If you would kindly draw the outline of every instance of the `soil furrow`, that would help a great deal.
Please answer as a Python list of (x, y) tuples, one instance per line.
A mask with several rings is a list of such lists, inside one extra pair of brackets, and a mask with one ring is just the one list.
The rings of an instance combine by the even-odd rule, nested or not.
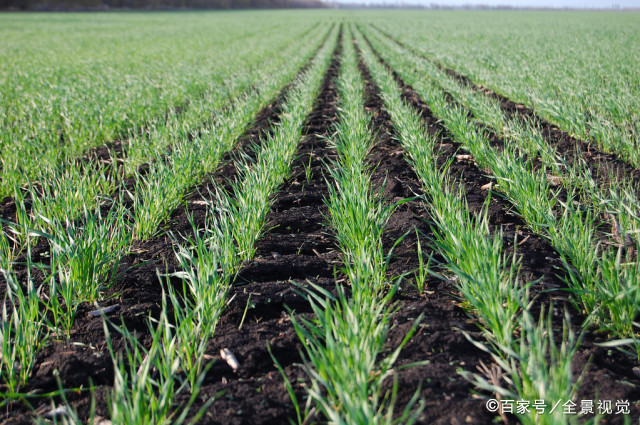
[[(503, 229), (505, 253), (512, 256), (515, 244), (522, 262), (521, 277), (528, 282), (536, 282), (532, 287), (532, 296), (538, 296), (532, 310), (538, 313), (542, 306), (553, 302), (555, 323), (561, 325), (562, 305), (568, 305), (567, 297), (556, 290), (567, 287), (558, 275), (562, 275), (562, 264), (558, 254), (545, 239), (531, 232), (521, 218), (510, 212), (514, 208), (510, 203), (494, 195), (490, 200), (488, 215), (492, 232)], [(640, 400), (640, 381), (632, 370), (635, 365), (631, 359), (619, 352), (594, 345), (607, 341), (606, 336), (587, 331), (573, 363), (574, 376), (577, 380), (583, 370), (582, 382), (594, 384), (578, 388), (578, 399), (598, 400), (598, 395), (607, 394), (608, 400)], [(420, 113), (429, 132), (442, 134), (442, 138), (439, 144), (438, 163), (443, 165), (461, 146), (453, 141), (446, 128), (432, 113), (416, 92), (389, 66), (364, 36), (365, 40), (383, 65), (391, 72), (403, 91), (403, 98)], [(490, 192), (481, 188), (492, 180), (471, 161), (453, 161), (449, 169), (453, 176), (464, 188), (469, 209), (474, 212), (480, 212)], [(450, 304), (448, 309), (460, 311), (453, 298), (460, 297), (449, 283), (435, 281), (429, 289), (435, 292), (426, 298), (441, 297)], [(451, 339), (467, 342), (454, 328), (470, 330), (469, 323), (476, 320), (467, 320), (462, 312), (458, 317), (458, 322), (448, 324), (449, 329), (434, 329)], [(431, 419), (440, 418), (443, 410), (460, 404), (450, 402), (450, 396), (445, 393), (448, 402), (430, 407), (434, 396), (430, 394), (425, 415), (432, 414)], [(444, 349), (442, 353), (449, 356), (457, 351), (466, 351), (465, 345), (461, 343)], [(577, 326), (584, 318), (580, 313), (572, 313), (573, 323)], [(464, 421), (457, 408), (451, 412), (460, 421)], [(471, 363), (465, 362), (464, 369), (474, 371)], [(623, 418), (612, 418), (611, 423), (622, 423)], [(640, 406), (634, 406), (631, 411), (640, 412)], [(422, 322), (432, 328), (427, 319)], [(619, 382), (628, 382), (630, 385), (620, 385)], [(455, 373), (455, 368), (450, 368), (449, 373)], [(455, 296), (446, 295), (441, 292), (451, 293)], [(479, 339), (480, 335), (471, 333)], [(415, 358), (410, 361), (416, 361), (421, 359)]]
[[(575, 162), (576, 158), (583, 158), (589, 167), (594, 178), (601, 184), (609, 184), (619, 180), (627, 179), (632, 182), (636, 189), (640, 193), (640, 170), (614, 153), (607, 153), (600, 150), (591, 143), (581, 140), (562, 130), (538, 115), (530, 108), (522, 104), (514, 102), (507, 97), (481, 85), (476, 84), (468, 77), (446, 66), (442, 63), (420, 52), (397, 39), (387, 32), (372, 24), (370, 25), (393, 42), (430, 62), (454, 78), (463, 85), (471, 88), (482, 94), (490, 97), (499, 101), (502, 109), (509, 117), (514, 117), (527, 122), (531, 122), (541, 130), (542, 135), (552, 148), (556, 150), (561, 157), (571, 165)], [(609, 173), (613, 174), (613, 182), (610, 178)]]
[[(414, 362), (428, 360), (426, 365), (397, 372), (399, 394), (396, 412), (400, 413), (420, 386), (420, 396), (427, 403), (418, 423), (437, 423), (448, 424), (459, 419), (461, 410), (465, 411), (471, 423), (490, 423), (492, 418), (481, 402), (472, 398), (470, 393), (472, 386), (455, 371), (461, 367), (471, 368), (481, 361), (490, 362), (489, 356), (470, 343), (456, 328), (464, 329), (471, 334), (476, 334), (477, 329), (451, 295), (455, 288), (449, 283), (431, 277), (428, 281), (426, 293), (421, 295), (416, 289), (413, 274), (409, 273), (405, 278), (395, 299), (398, 309), (392, 318), (393, 325), (388, 335), (387, 350), (383, 355), (387, 355), (399, 345), (419, 315), (423, 315), (419, 330), (401, 352), (396, 365), (400, 366)], [(373, 115), (374, 128), (379, 140), (369, 160), (377, 167), (373, 177), (374, 187), (379, 186), (386, 182), (383, 193), (387, 201), (396, 202), (401, 199), (424, 195), (419, 179), (407, 162), (406, 153), (396, 140), (392, 121), (381, 100), (379, 91), (355, 44), (359, 57), (359, 66), (366, 84), (367, 108)], [(394, 212), (387, 226), (384, 238), (385, 251), (390, 250), (398, 239), (406, 234), (405, 238), (395, 247), (389, 266), (390, 275), (395, 276), (418, 269), (416, 228), (420, 233), (420, 242), (425, 252), (430, 252), (429, 243), (433, 235), (428, 220), (428, 215), (420, 199), (402, 203)], [(391, 391), (391, 381), (384, 386)]]
[(307, 376), (297, 364), (302, 361), (299, 353), (302, 347), (287, 313), (290, 308), (297, 314), (311, 313), (310, 305), (297, 291), (293, 282), (303, 285), (310, 281), (330, 291), (335, 287), (334, 270), (340, 263), (340, 255), (330, 234), (323, 225), (328, 211), (324, 201), (328, 193), (325, 175), (326, 162), (331, 153), (326, 141), (337, 118), (337, 95), (335, 83), (338, 74), (342, 35), (341, 31), (333, 58), (323, 82), (320, 93), (303, 129), (303, 135), (289, 177), (277, 194), (267, 218), (267, 232), (257, 241), (255, 258), (243, 266), (230, 293), (233, 300), (218, 325), (215, 338), (210, 342), (209, 349), (212, 355), (227, 347), (238, 357), (241, 367), (235, 373), (223, 362), (216, 362), (208, 374), (201, 393), (211, 396), (220, 391), (226, 392), (211, 405), (203, 424), (284, 424), (296, 414), (284, 385), (284, 381), (267, 350), (267, 344), (293, 384), (299, 398), (306, 396), (299, 382)]

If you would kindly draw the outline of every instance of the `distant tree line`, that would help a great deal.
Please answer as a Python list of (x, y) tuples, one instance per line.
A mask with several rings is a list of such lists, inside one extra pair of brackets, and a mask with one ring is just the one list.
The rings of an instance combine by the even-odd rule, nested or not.
[(320, 0), (0, 0), (0, 10), (61, 11), (69, 11), (127, 9), (172, 10), (179, 9), (264, 9), (287, 8), (319, 8), (327, 6)]

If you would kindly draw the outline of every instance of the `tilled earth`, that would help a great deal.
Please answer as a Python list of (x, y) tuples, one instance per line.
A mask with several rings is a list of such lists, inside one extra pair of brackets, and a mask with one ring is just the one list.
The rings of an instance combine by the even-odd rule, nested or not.
[[(304, 403), (304, 386), (308, 380), (302, 368), (301, 346), (288, 314), (311, 316), (311, 307), (302, 294), (310, 282), (334, 292), (336, 281), (343, 281), (342, 258), (327, 224), (328, 168), (337, 157), (327, 142), (338, 118), (336, 80), (339, 70), (341, 48), (338, 44), (312, 113), (308, 116), (292, 171), (273, 201), (265, 233), (257, 243), (255, 258), (243, 266), (229, 294), (231, 300), (206, 351), (216, 361), (208, 372), (192, 414), (211, 397), (215, 397), (199, 424), (286, 424), (296, 413), (267, 346), (283, 368), (299, 399)], [(397, 369), (398, 413), (418, 391), (425, 405), (418, 424), (487, 424), (496, 422), (496, 414), (487, 411), (483, 397), (474, 395), (474, 388), (458, 371), (476, 371), (482, 364), (491, 365), (491, 357), (465, 338), (463, 331), (478, 341), (483, 341), (476, 322), (463, 308), (453, 281), (431, 277), (424, 295), (416, 292), (412, 272), (419, 266), (416, 254), (417, 236), (428, 254), (432, 235), (428, 213), (419, 197), (423, 193), (418, 179), (406, 161), (406, 154), (394, 137), (393, 126), (365, 64), (359, 65), (366, 82), (366, 108), (371, 114), (376, 143), (367, 159), (373, 170), (372, 183), (388, 203), (415, 197), (396, 208), (384, 235), (385, 249), (390, 250), (401, 237), (406, 236), (395, 246), (389, 269), (391, 277), (407, 273), (395, 298), (396, 306), (384, 356), (396, 348), (420, 316), (419, 328), (400, 354), (396, 366), (427, 360), (422, 366)], [(101, 307), (119, 304), (119, 308), (108, 315), (110, 320), (138, 333), (141, 342), (149, 343), (148, 316), (158, 317), (162, 301), (162, 286), (156, 272), (174, 271), (178, 266), (168, 233), (187, 234), (191, 231), (186, 214), (193, 214), (195, 224), (203, 225), (207, 208), (199, 201), (218, 185), (224, 185), (236, 175), (232, 154), (227, 156), (223, 166), (187, 197), (187, 204), (174, 212), (163, 235), (137, 244), (118, 268), (119, 278)], [(63, 388), (79, 388), (94, 384), (97, 414), (108, 418), (106, 391), (113, 382), (113, 364), (107, 348), (102, 320), (87, 315), (95, 306), (82, 305), (68, 341), (51, 340), (39, 355), (27, 391), (46, 393), (58, 389), (57, 375)], [(515, 242), (522, 261), (522, 275), (528, 280), (538, 280), (533, 289), (537, 296), (534, 311), (552, 301), (560, 314), (567, 297), (547, 290), (563, 288), (561, 261), (557, 253), (544, 239), (530, 232), (508, 203), (493, 192), (488, 213), (493, 232), (503, 228), (506, 248), (511, 251)], [(619, 352), (595, 345), (606, 340), (599, 334), (587, 333), (573, 363), (575, 378), (582, 377), (577, 399), (629, 400), (634, 417), (639, 416), (640, 380), (633, 372), (634, 362)], [(490, 193), (482, 187), (492, 180), (470, 160), (454, 160), (450, 169), (457, 182), (464, 188), (471, 211), (480, 211)], [(438, 163), (444, 163), (460, 149), (412, 88), (400, 81), (405, 100), (419, 111), (429, 132), (441, 133)], [(237, 150), (245, 150), (269, 131), (272, 123), (277, 122), (286, 90), (257, 116), (254, 123), (240, 141)], [(10, 403), (1, 414), (2, 424), (31, 423), (33, 415), (25, 402)], [(84, 416), (89, 410), (91, 396), (87, 391), (67, 393), (67, 399)], [(217, 359), (222, 348), (230, 349), (242, 365), (235, 373), (224, 361)], [(29, 399), (33, 408), (43, 412), (48, 409), (48, 401)], [(111, 332), (115, 349), (123, 350), (123, 342), (115, 330)], [(602, 423), (613, 424), (623, 423), (623, 416), (606, 416)], [(579, 313), (571, 311), (574, 324), (583, 319)], [(386, 386), (391, 391), (391, 379)], [(353, 41), (340, 38), (342, 43)]]

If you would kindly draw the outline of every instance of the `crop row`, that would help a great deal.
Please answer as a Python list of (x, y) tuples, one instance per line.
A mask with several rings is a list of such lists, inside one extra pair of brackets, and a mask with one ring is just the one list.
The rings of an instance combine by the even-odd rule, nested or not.
[[(311, 285), (307, 296), (314, 314), (313, 319), (293, 316), (292, 321), (301, 341), (306, 358), (305, 370), (311, 379), (306, 408), (303, 414), (297, 406), (299, 423), (309, 419), (311, 405), (332, 424), (390, 424), (396, 421), (411, 423), (420, 411), (413, 411), (413, 402), (406, 406), (399, 419), (393, 416), (395, 393), (387, 395), (382, 383), (393, 374), (393, 365), (402, 347), (415, 331), (415, 326), (406, 336), (403, 343), (388, 355), (380, 357), (386, 342), (393, 310), (391, 302), (399, 283), (399, 278), (388, 279), (387, 267), (390, 255), (385, 255), (383, 248), (383, 235), (387, 223), (394, 209), (394, 205), (385, 205), (380, 191), (371, 186), (371, 171), (364, 160), (376, 142), (370, 127), (371, 116), (364, 109), (364, 82), (358, 68), (350, 30), (345, 32), (340, 72), (337, 82), (339, 115), (331, 140), (331, 146), (337, 154), (337, 160), (327, 163), (328, 195), (325, 201), (328, 207), (330, 225), (341, 252), (347, 284), (336, 283), (336, 295), (317, 285)], [(291, 393), (297, 407), (295, 395)]]

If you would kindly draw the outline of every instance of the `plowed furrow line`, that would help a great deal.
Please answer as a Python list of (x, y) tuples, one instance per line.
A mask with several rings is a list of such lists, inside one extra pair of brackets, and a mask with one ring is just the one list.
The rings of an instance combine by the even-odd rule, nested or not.
[[(291, 281), (303, 284), (310, 281), (328, 289), (335, 287), (334, 268), (340, 265), (339, 254), (330, 235), (323, 226), (327, 209), (323, 201), (328, 194), (324, 172), (325, 161), (331, 156), (326, 141), (337, 114), (335, 80), (339, 67), (341, 32), (338, 44), (313, 110), (307, 119), (290, 176), (279, 191), (267, 216), (266, 233), (257, 241), (255, 258), (243, 266), (229, 295), (234, 299), (220, 321), (216, 337), (211, 343), (211, 352), (216, 353), (223, 348), (229, 348), (241, 362), (241, 368), (234, 373), (224, 362), (217, 362), (208, 374), (203, 390), (210, 395), (226, 389), (228, 396), (219, 398), (209, 410), (212, 423), (243, 424), (285, 423), (296, 415), (288, 395), (284, 390), (283, 379), (277, 370), (267, 348), (268, 344), (292, 383), (305, 376), (294, 363), (302, 361), (299, 354), (301, 346), (287, 314), (287, 308), (302, 314), (311, 311), (308, 302), (298, 295)], [(256, 405), (263, 406), (262, 415), (254, 415)], [(303, 395), (302, 387), (295, 386), (299, 396)], [(235, 418), (233, 412), (243, 412)]]
[[(400, 412), (418, 389), (421, 385), (420, 397), (427, 403), (418, 423), (432, 423), (436, 420), (446, 423), (460, 419), (460, 410), (464, 411), (472, 423), (489, 423), (491, 419), (482, 402), (473, 399), (470, 395), (471, 385), (455, 371), (460, 367), (473, 368), (481, 360), (488, 362), (489, 356), (470, 343), (457, 329), (462, 329), (476, 335), (476, 327), (451, 295), (455, 289), (451, 284), (432, 278), (427, 281), (427, 293), (421, 294), (414, 288), (415, 278), (411, 272), (405, 279), (397, 296), (398, 310), (393, 317), (393, 326), (389, 332), (387, 343), (389, 352), (399, 345), (419, 314), (423, 315), (419, 331), (401, 351), (397, 362), (399, 366), (428, 359), (429, 364), (397, 372), (399, 393), (396, 411)], [(412, 168), (407, 165), (406, 153), (396, 140), (392, 122), (380, 97), (379, 90), (363, 60), (358, 49), (360, 69), (365, 80), (368, 99), (367, 104), (374, 116), (374, 125), (380, 139), (372, 158), (378, 158), (378, 167), (372, 181), (380, 183), (386, 177), (385, 196), (391, 201), (423, 195), (419, 180)], [(425, 253), (430, 251), (428, 244), (433, 237), (428, 221), (428, 216), (420, 200), (406, 202), (396, 210), (390, 219), (384, 239), (386, 250), (390, 249), (398, 238), (407, 234), (400, 244), (396, 246), (389, 270), (392, 276), (418, 269), (416, 228), (420, 233), (420, 243)]]

